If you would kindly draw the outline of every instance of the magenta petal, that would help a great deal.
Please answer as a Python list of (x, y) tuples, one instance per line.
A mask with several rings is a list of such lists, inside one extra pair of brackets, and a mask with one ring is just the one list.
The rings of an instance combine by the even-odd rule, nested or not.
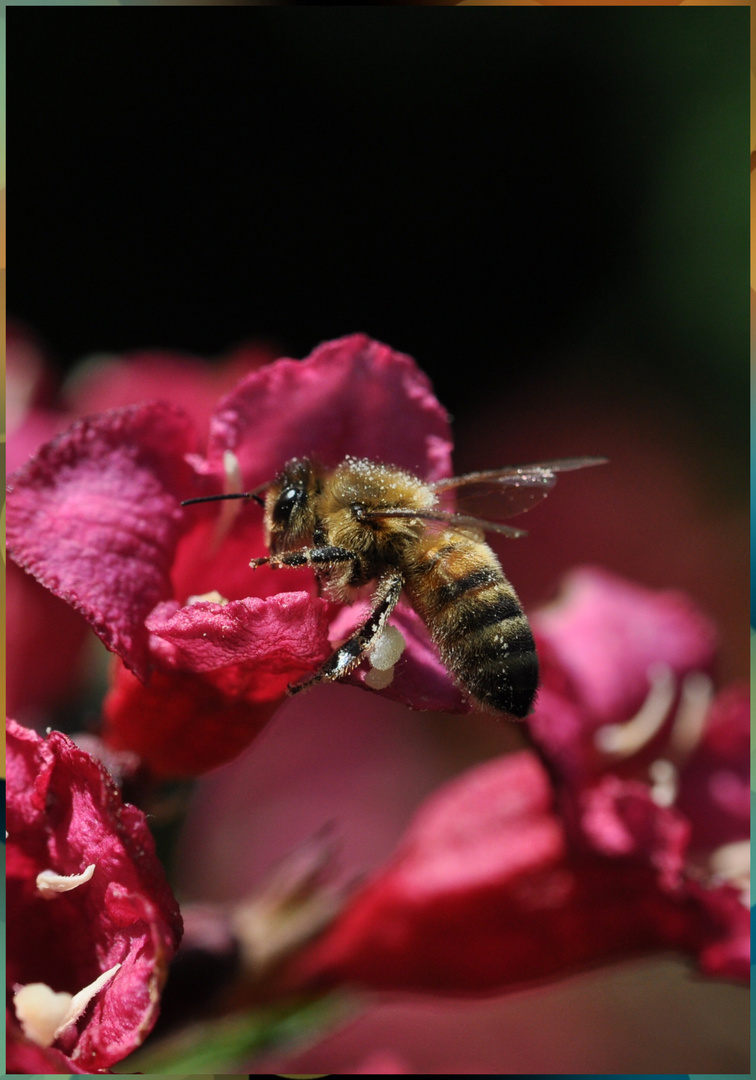
[(175, 648), (174, 665), (184, 671), (207, 672), (236, 664), (264, 665), (268, 671), (284, 672), (317, 667), (329, 654), (328, 623), (331, 605), (326, 601), (303, 592), (287, 592), (267, 598), (251, 597), (223, 604), (202, 601), (180, 609), (170, 603), (160, 605), (147, 620), (149, 632)]
[(320, 345), (304, 360), (281, 359), (249, 375), (221, 403), (212, 422), (207, 469), (222, 474), (222, 454), (227, 449), (237, 454), (246, 483), (251, 487), (272, 480), (291, 457), (313, 455), (333, 466), (348, 454), (386, 462), (408, 469), (429, 480), (450, 474), (451, 437), (448, 417), (435, 397), (429, 380), (411, 358), (359, 333)]
[(149, 673), (148, 636), (143, 621), (157, 602), (171, 595), (170, 570), (183, 516), (178, 504), (189, 488), (190, 470), (183, 456), (193, 448), (193, 427), (186, 416), (161, 403), (115, 410), (77, 423), (44, 447), (12, 477), (7, 504), (8, 549), (15, 561), (55, 594), (82, 613), (100, 637), (142, 679)]

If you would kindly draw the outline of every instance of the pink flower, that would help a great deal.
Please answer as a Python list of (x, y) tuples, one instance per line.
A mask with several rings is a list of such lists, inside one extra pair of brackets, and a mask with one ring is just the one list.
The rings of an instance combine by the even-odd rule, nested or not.
[(57, 731), (44, 740), (11, 720), (7, 721), (7, 876), (8, 924), (15, 929), (8, 942), (7, 979), (15, 1010), (10, 1016), (9, 1072), (24, 1072), (44, 1067), (49, 1072), (104, 1072), (139, 1046), (155, 1022), (160, 991), (181, 936), (181, 917), (156, 855), (144, 813), (122, 801), (104, 768)]
[[(158, 772), (182, 775), (203, 771), (232, 756), (263, 727), (289, 681), (318, 666), (330, 652), (336, 606), (315, 595), (312, 576), (300, 571), (249, 570), (249, 558), (263, 553), (261, 514), (253, 505), (179, 507), (182, 499), (230, 484), (249, 490), (275, 477), (288, 458), (313, 454), (330, 465), (350, 454), (389, 461), (431, 480), (450, 473), (449, 421), (413, 361), (359, 334), (320, 346), (306, 361), (281, 360), (250, 373), (218, 406), (211, 422), (208, 449), (202, 456), (191, 422), (176, 409), (156, 404), (119, 409), (79, 422), (43, 449), (14, 476), (8, 502), (9, 549), (16, 562), (83, 614), (120, 662), (114, 691), (105, 704), (106, 736), (114, 746), (138, 750)], [(423, 685), (422, 705), (462, 705), (459, 693), (437, 663), (423, 627), (407, 612), (411, 632), (404, 676), (387, 693), (403, 700)], [(218, 738), (218, 716), (227, 712), (237, 734), (227, 742)], [(185, 712), (182, 739), (173, 688), (181, 694)], [(416, 665), (435, 676), (430, 681), (412, 673)]]

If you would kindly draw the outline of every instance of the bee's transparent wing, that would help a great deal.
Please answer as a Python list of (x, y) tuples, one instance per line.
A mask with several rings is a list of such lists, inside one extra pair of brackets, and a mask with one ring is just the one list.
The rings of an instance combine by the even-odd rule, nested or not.
[(527, 511), (544, 499), (556, 482), (558, 473), (605, 463), (608, 459), (597, 457), (580, 457), (472, 473), (438, 481), (429, 485), (440, 498), (439, 506), (428, 510), (420, 510), (401, 507), (361, 511), (360, 520), (367, 521), (400, 518), (422, 520), (431, 528), (455, 528), (491, 531), (511, 537), (527, 536), (526, 531), (503, 523), (505, 519)]
[(360, 511), (359, 521), (376, 521), (400, 518), (423, 521), (431, 529), (452, 528), (494, 531), (512, 538), (527, 535), (526, 531), (500, 522), (488, 521), (477, 517), (439, 509), (420, 510), (411, 508), (399, 507), (393, 508)]
[[(472, 473), (435, 482), (429, 486), (441, 498), (441, 504), (449, 508), (455, 506), (457, 518), (475, 519), (481, 528), (502, 532), (509, 532), (495, 524), (527, 511), (542, 501), (555, 485), (559, 473), (604, 463), (608, 459), (595, 457), (580, 457)], [(515, 535), (522, 535), (522, 530), (513, 530)]]

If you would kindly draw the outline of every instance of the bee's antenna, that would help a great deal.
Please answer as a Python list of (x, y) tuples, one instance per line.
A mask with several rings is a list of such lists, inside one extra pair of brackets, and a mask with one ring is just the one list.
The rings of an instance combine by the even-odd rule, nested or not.
[(265, 500), (259, 496), (256, 492), (250, 492), (248, 493), (234, 493), (197, 497), (182, 501), (180, 506), (186, 506), (199, 503), (224, 500), (229, 499), (252, 499), (261, 506), (265, 507)]

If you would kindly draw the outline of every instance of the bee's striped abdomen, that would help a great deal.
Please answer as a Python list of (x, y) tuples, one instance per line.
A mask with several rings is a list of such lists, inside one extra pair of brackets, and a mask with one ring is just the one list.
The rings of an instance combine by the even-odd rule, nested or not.
[(415, 608), (424, 619), (446, 667), (479, 702), (522, 718), (530, 712), (538, 683), (538, 665), (532, 633), (514, 590), (504, 576), (495, 555), (487, 545), (469, 538), (456, 537), (452, 541), (425, 552), (406, 584)]

